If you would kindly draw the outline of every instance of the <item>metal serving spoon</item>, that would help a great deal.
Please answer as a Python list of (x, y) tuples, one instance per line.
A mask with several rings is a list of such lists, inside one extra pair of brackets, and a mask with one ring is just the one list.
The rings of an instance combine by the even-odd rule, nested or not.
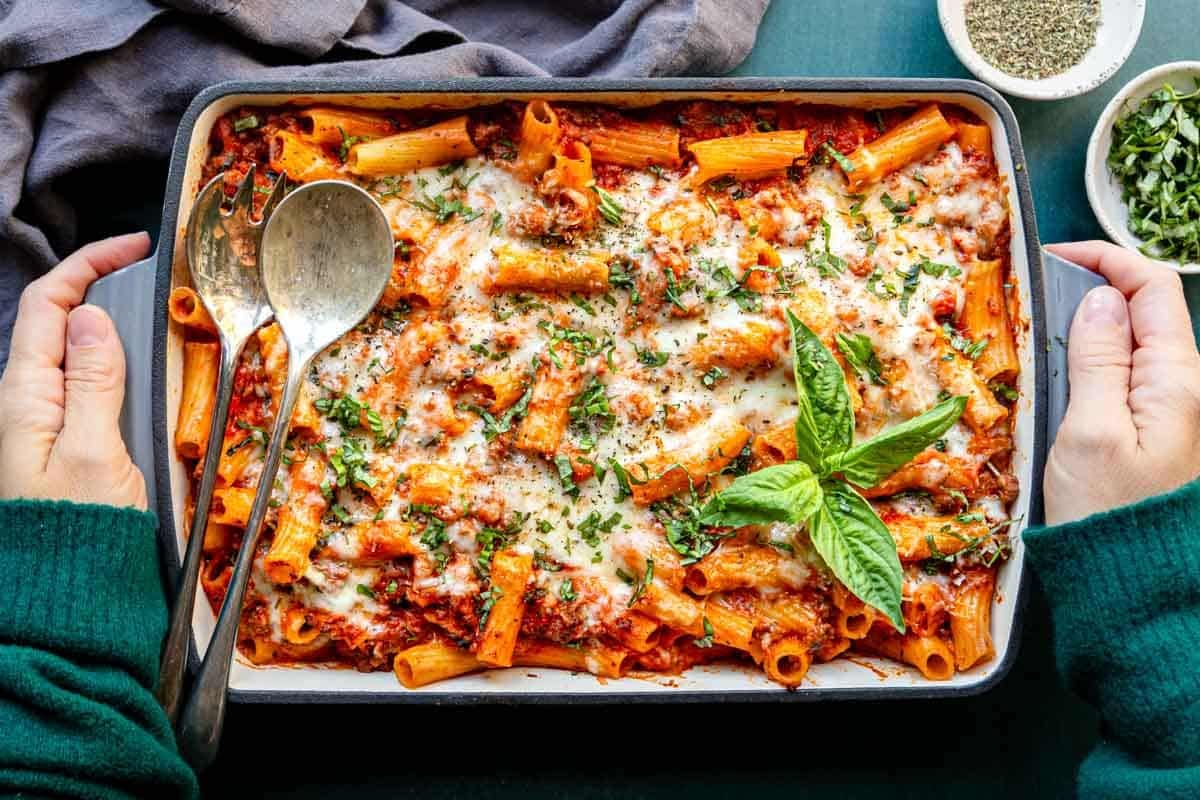
[(285, 180), (280, 176), (264, 205), (260, 221), (253, 221), (254, 170), (252, 166), (237, 189), (230, 212), (223, 211), (224, 173), (217, 175), (201, 190), (189, 217), (186, 250), (192, 284), (219, 331), (220, 351), (216, 398), (208, 435), (208, 444), (168, 634), (163, 650), (158, 683), (157, 696), (172, 724), (178, 718), (205, 529), (209, 512), (238, 360), (249, 337), (273, 315), (261, 284), (257, 257), (264, 223), (282, 196)]
[(298, 188), (281, 201), (266, 225), (258, 255), (263, 286), (288, 347), (287, 376), (254, 501), (223, 606), (202, 665), (177, 730), (178, 745), (187, 760), (198, 770), (210, 765), (217, 753), (226, 705), (227, 686), (245, 592), (255, 556), (257, 541), (272, 492), (293, 409), (304, 377), (314, 357), (365, 318), (381, 296), (391, 273), (394, 243), (384, 212), (369, 194), (355, 185), (338, 181), (317, 181)]

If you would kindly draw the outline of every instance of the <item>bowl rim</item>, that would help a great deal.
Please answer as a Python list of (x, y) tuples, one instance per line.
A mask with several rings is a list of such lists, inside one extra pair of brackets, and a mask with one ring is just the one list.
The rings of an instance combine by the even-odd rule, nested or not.
[(1090, 77), (1067, 84), (1059, 83), (1064, 73), (1040, 79), (1028, 79), (1011, 76), (987, 62), (971, 44), (968, 37), (959, 37), (951, 34), (949, 23), (952, 14), (956, 17), (965, 14), (966, 0), (938, 0), (938, 15), (943, 34), (959, 61), (980, 80), (1007, 94), (1031, 100), (1059, 100), (1086, 94), (1107, 82), (1124, 64), (1139, 41), (1145, 14), (1146, 0), (1133, 0), (1132, 23), (1114, 59), (1110, 60), (1101, 71)]
[[(1106, 105), (1096, 122), (1089, 140), (1085, 158), (1084, 171), (1085, 190), (1094, 216), (1109, 238), (1123, 247), (1137, 249), (1143, 241), (1132, 233), (1127, 226), (1111, 218), (1102, 205), (1101, 198), (1104, 193), (1111, 194), (1117, 191), (1107, 167), (1107, 146), (1101, 153), (1101, 144), (1116, 118), (1122, 113), (1131, 98), (1167, 75), (1182, 71), (1193, 72), (1196, 79), (1200, 81), (1200, 60), (1179, 60), (1158, 65), (1144, 71), (1127, 82)], [(1200, 274), (1200, 262), (1181, 263), (1162, 259), (1152, 259), (1158, 263), (1163, 264), (1182, 274)]]

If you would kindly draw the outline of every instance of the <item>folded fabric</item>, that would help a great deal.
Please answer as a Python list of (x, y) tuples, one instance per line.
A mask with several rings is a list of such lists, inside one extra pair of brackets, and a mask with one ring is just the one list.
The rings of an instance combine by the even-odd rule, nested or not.
[(769, 0), (493, 0), (466, 4), (457, 0), (206, 0), (88, 0), (18, 0), (0, 19), (0, 202), (0, 369), (7, 360), (8, 342), (20, 290), (77, 246), (75, 213), (55, 186), (79, 168), (144, 158), (163, 158), (169, 152), (180, 113), (202, 88), (224, 80), (301, 78), (442, 78), (492, 75), (629, 77), (727, 73), (747, 56)]

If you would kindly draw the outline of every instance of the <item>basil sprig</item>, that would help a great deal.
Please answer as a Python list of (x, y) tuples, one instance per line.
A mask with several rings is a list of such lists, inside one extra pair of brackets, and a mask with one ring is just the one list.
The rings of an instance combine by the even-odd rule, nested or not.
[(806, 523), (813, 546), (835, 576), (859, 599), (883, 612), (898, 631), (905, 631), (901, 608), (902, 570), (893, 538), (868, 501), (854, 488), (875, 486), (943, 435), (960, 417), (966, 406), (966, 397), (951, 397), (924, 413), (859, 444), (853, 444), (854, 416), (841, 365), (815, 334), (789, 311), (787, 316), (791, 332), (794, 377), (797, 391), (798, 415), (795, 429), (798, 459), (741, 476), (707, 503), (699, 520), (705, 525), (738, 526), (776, 522)]

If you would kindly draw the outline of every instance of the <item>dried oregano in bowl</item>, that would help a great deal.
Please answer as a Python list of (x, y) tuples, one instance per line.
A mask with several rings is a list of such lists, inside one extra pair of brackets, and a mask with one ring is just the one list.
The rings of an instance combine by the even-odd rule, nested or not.
[(968, 0), (965, 10), (966, 29), (972, 46), (989, 64), (1014, 77), (1038, 80), (1062, 73), (1080, 62), (1084, 56), (1096, 43), (1096, 36), (1101, 17), (1101, 0)]

